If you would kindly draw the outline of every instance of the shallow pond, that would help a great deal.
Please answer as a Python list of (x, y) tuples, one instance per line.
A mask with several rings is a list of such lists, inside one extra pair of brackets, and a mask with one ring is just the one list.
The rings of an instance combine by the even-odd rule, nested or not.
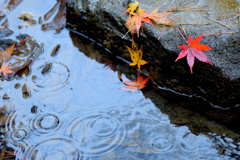
[[(38, 160), (43, 159), (48, 160), (101, 159), (105, 160), (110, 159), (138, 160), (143, 159), (154, 160), (158, 159), (165, 160), (184, 160), (189, 159), (194, 160), (201, 159), (222, 160), (237, 159), (240, 155), (240, 143), (237, 139), (240, 135), (195, 113), (181, 109), (178, 105), (160, 98), (151, 89), (147, 89), (143, 92), (139, 91), (134, 92), (123, 90), (125, 86), (119, 77), (134, 77), (134, 71), (128, 70), (128, 74), (122, 74), (122, 68), (129, 68), (128, 64), (119, 59), (111, 60), (101, 56), (100, 52), (94, 44), (64, 29), (56, 35), (55, 31), (41, 31), (41, 24), (32, 25), (19, 19), (18, 16), (24, 13), (30, 13), (36, 20), (50, 10), (55, 4), (56, 0), (47, 0), (43, 4), (42, 0), (23, 0), (16, 8), (10, 11), (6, 10), (9, 26), (15, 33), (7, 38), (15, 39), (20, 34), (27, 34), (33, 37), (38, 44), (42, 43), (43, 53), (34, 58), (34, 62), (30, 66), (29, 73), (16, 76), (11, 80), (1, 79), (0, 102), (0, 159), (34, 159)], [(52, 50), (60, 43), (59, 51), (55, 56), (51, 55)], [(4, 8), (8, 1), (2, 2), (0, 4)], [(56, 13), (55, 11), (53, 16), (43, 23), (51, 21)], [(147, 97), (155, 97), (155, 100), (151, 99)], [(2, 18), (1, 23), (6, 19)]]

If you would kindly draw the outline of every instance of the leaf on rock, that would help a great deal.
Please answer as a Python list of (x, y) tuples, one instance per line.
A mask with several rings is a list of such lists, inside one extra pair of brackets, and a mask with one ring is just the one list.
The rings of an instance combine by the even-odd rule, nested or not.
[(135, 66), (136, 64), (139, 70), (140, 68), (140, 66), (143, 65), (147, 64), (148, 62), (144, 60), (142, 60), (142, 54), (143, 56), (142, 47), (139, 49), (137, 47), (133, 39), (132, 40), (132, 46), (131, 48), (127, 46), (126, 47), (128, 50), (131, 56), (131, 58), (133, 62), (133, 63), (130, 64), (130, 66)]
[(149, 78), (149, 77), (145, 79), (141, 76), (139, 76), (136, 80), (132, 81), (129, 80), (124, 78), (120, 77), (125, 85), (126, 85), (128, 86), (121, 89), (128, 90), (132, 90), (133, 93), (135, 91), (143, 88), (146, 87), (146, 83), (148, 82)]
[(138, 38), (139, 36), (139, 31), (141, 27), (144, 22), (154, 26), (153, 22), (164, 25), (173, 25), (174, 23), (170, 18), (169, 20), (168, 15), (173, 12), (162, 12), (158, 13), (158, 9), (156, 9), (150, 13), (147, 13), (143, 8), (142, 10), (139, 6), (139, 2), (135, 1), (135, 3), (131, 3), (130, 2), (129, 7), (125, 12), (125, 13), (127, 12), (130, 14), (127, 20), (126, 24), (125, 24), (129, 31), (133, 34), (137, 32)]
[(189, 36), (188, 41), (188, 46), (186, 45), (182, 45), (177, 47), (181, 49), (183, 49), (182, 50), (179, 55), (175, 61), (175, 62), (184, 57), (187, 56), (187, 61), (190, 68), (190, 72), (192, 73), (194, 71), (192, 71), (194, 63), (195, 58), (203, 62), (208, 63), (211, 65), (213, 64), (208, 60), (207, 56), (201, 51), (206, 51), (212, 49), (208, 46), (203, 44), (199, 44), (203, 36), (203, 34), (193, 39), (191, 35)]
[(133, 2), (135, 3), (129, 3), (128, 8), (125, 12), (125, 13), (129, 12), (127, 13), (132, 13), (138, 8), (140, 3), (137, 1)]
[(155, 10), (151, 12), (152, 13), (145, 15), (149, 17), (148, 18), (152, 20), (156, 23), (164, 25), (172, 25), (174, 24), (173, 20), (172, 20), (168, 18), (169, 14), (173, 13), (171, 12), (167, 12), (163, 11), (165, 12), (159, 12), (158, 14), (158, 9), (155, 9)]

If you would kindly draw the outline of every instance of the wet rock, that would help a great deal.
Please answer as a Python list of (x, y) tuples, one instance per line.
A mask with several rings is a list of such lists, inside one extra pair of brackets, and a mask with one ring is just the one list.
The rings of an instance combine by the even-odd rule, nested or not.
[[(226, 23), (231, 29), (232, 34), (222, 34), (229, 31), (229, 29), (205, 17), (209, 15), (214, 18), (226, 12), (226, 8), (220, 7), (220, 3), (204, 0), (190, 3), (186, 8), (190, 6), (201, 6), (209, 3), (209, 11), (201, 12), (194, 11), (173, 13), (171, 18), (175, 20), (177, 16), (181, 16), (182, 23), (201, 24), (210, 24), (208, 25), (188, 25), (184, 26), (185, 31), (195, 37), (203, 33), (210, 35), (204, 37), (201, 43), (209, 45), (214, 50), (205, 52), (214, 65), (212, 66), (208, 64), (195, 61), (193, 74), (191, 74), (185, 59), (174, 62), (181, 50), (176, 47), (185, 43), (174, 27), (159, 26), (155, 28), (149, 25), (144, 25), (143, 30), (139, 37), (134, 36), (134, 40), (139, 46), (143, 44), (143, 59), (150, 63), (142, 67), (142, 71), (148, 74), (155, 83), (162, 88), (165, 88), (179, 95), (190, 97), (194, 97), (197, 99), (206, 101), (214, 107), (228, 109), (237, 107), (239, 103), (240, 93), (240, 63), (239, 59), (240, 53), (240, 44), (238, 28), (238, 21), (223, 20), (222, 23)], [(130, 61), (130, 56), (124, 45), (131, 46), (132, 35), (128, 34), (123, 38), (128, 31), (125, 26), (127, 18), (127, 14), (123, 15), (130, 1), (126, 0), (116, 0), (104, 1), (98, 0), (94, 1), (86, 0), (69, 0), (67, 8), (67, 27), (88, 37), (103, 45), (114, 53), (118, 56)], [(178, 6), (183, 1), (158, 1), (154, 0), (148, 1), (139, 0), (141, 9), (142, 8), (149, 12), (160, 6), (162, 11)], [(237, 8), (232, 7), (228, 10), (229, 14), (237, 14)]]
[[(186, 59), (182, 59), (177, 62), (174, 62), (181, 50), (176, 47), (185, 43), (174, 27), (159, 26), (155, 28), (149, 25), (144, 25), (143, 29), (143, 33), (140, 33), (140, 37), (134, 36), (134, 40), (139, 46), (143, 45), (143, 59), (149, 62), (149, 63), (141, 67), (142, 72), (149, 75), (154, 84), (148, 82), (148, 87), (154, 90), (154, 94), (148, 97), (155, 103), (157, 97), (162, 97), (171, 103), (174, 102), (203, 115), (212, 120), (216, 120), (230, 128), (240, 131), (236, 128), (240, 120), (239, 116), (240, 112), (239, 102), (240, 96), (240, 63), (239, 59), (240, 55), (239, 49), (240, 43), (240, 33), (226, 34), (221, 34), (228, 32), (238, 32), (238, 21), (232, 21), (228, 19), (220, 21), (230, 26), (231, 30), (200, 15), (209, 15), (216, 20), (218, 15), (225, 15), (226, 11), (226, 4), (219, 8), (220, 2), (213, 4), (213, 1), (202, 0), (188, 4), (191, 6), (209, 5), (209, 11), (203, 13), (195, 11), (193, 12), (180, 12), (172, 14), (174, 18), (181, 15), (182, 23), (203, 24), (210, 24), (208, 25), (185, 25), (184, 28), (187, 33), (195, 37), (203, 33), (207, 35), (202, 39), (201, 43), (209, 45), (213, 50), (205, 52), (205, 53), (214, 65), (212, 66), (206, 63), (195, 61), (193, 74), (190, 73)], [(118, 56), (126, 60), (131, 61), (129, 53), (124, 45), (131, 46), (132, 35), (127, 33), (125, 25), (128, 16), (121, 14), (126, 10), (127, 6), (131, 1), (125, 0), (116, 0), (104, 1), (98, 0), (94, 1), (86, 0), (69, 0), (67, 8), (67, 27), (71, 30), (98, 43), (102, 46), (108, 49), (109, 52), (94, 52), (94, 54), (102, 54), (102, 57), (107, 57)], [(149, 12), (160, 6), (162, 11), (178, 6), (177, 2), (181, 3), (183, 1), (170, 1), (176, 3), (171, 3), (168, 1), (159, 1), (153, 0), (147, 1), (139, 0), (141, 7)], [(159, 106), (162, 112), (173, 110), (173, 114), (181, 112), (181, 108), (177, 109), (173, 107), (169, 108), (163, 108)], [(128, 66), (128, 71), (122, 72), (129, 74), (137, 74), (135, 67)], [(111, 68), (119, 68), (121, 66), (117, 60), (116, 64), (110, 64)], [(229, 15), (237, 14), (235, 8), (228, 10)], [(169, 115), (171, 120), (176, 119), (180, 114)], [(108, 61), (104, 58), (107, 65)]]
[(13, 31), (7, 28), (0, 28), (0, 38), (3, 37), (8, 36), (14, 33), (13, 32)]

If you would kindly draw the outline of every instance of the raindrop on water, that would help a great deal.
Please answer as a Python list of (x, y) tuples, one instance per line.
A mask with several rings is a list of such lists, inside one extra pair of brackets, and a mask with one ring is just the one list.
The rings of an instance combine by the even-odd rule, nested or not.
[(169, 151), (173, 148), (175, 141), (174, 137), (170, 134), (166, 133), (161, 133), (155, 137), (152, 140), (151, 138), (150, 144), (150, 148), (151, 148), (153, 152), (158, 153), (165, 153)]

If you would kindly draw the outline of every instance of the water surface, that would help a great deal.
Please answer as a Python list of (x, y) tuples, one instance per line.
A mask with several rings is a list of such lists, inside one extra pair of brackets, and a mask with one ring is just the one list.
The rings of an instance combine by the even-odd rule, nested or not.
[[(1, 97), (6, 93), (10, 99), (0, 99), (0, 109), (1, 113), (0, 126), (1, 140), (0, 138), (1, 158), (9, 159), (64, 160), (87, 159), (116, 159), (137, 160), (144, 159), (153, 160), (157, 159), (168, 160), (184, 160), (189, 159), (194, 160), (203, 159), (226, 160), (239, 158), (240, 152), (240, 143), (233, 140), (239, 135), (218, 124), (211, 124), (217, 133), (193, 133), (189, 125), (180, 125), (171, 123), (168, 115), (162, 112), (158, 107), (168, 108), (171, 104), (163, 100), (155, 104), (140, 91), (133, 92), (120, 89), (125, 85), (119, 80), (119, 75), (127, 77), (119, 71), (119, 64), (112, 64), (105, 58), (105, 63), (99, 63), (100, 56), (99, 51), (94, 48), (92, 43), (84, 44), (77, 39), (64, 28), (58, 35), (53, 31), (41, 32), (41, 23), (31, 26), (16, 17), (24, 13), (30, 13), (37, 19), (41, 17), (53, 7), (56, 1), (50, 0), (43, 3), (42, 0), (24, 0), (17, 8), (7, 13), (9, 28), (14, 30), (14, 34), (9, 38), (16, 39), (15, 37), (21, 33), (31, 35), (39, 44), (43, 42), (43, 53), (36, 58), (30, 67), (30, 73), (9, 81), (2, 79), (0, 83), (1, 87), (0, 93)], [(57, 55), (51, 56), (52, 49), (58, 44), (62, 45)], [(46, 64), (51, 64), (50, 70), (43, 75), (42, 71)], [(22, 91), (23, 85), (28, 89), (29, 96), (24, 96)], [(86, 53), (79, 51), (78, 42)], [(185, 116), (181, 121), (189, 122)], [(43, 23), (51, 22), (51, 18)], [(19, 29), (19, 25), (25, 26)]]

